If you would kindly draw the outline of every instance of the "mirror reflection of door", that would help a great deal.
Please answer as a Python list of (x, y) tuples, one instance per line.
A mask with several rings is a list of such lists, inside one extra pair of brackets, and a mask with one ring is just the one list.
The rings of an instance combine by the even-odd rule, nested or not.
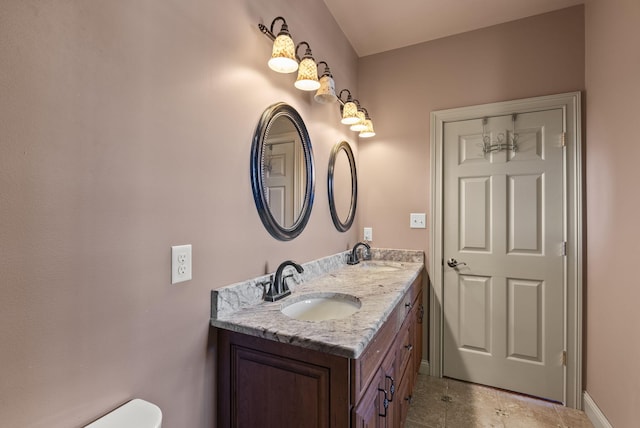
[(351, 209), (352, 195), (352, 175), (351, 168), (346, 151), (342, 149), (336, 155), (334, 171), (334, 186), (333, 191), (335, 207), (340, 221), (345, 222), (347, 221)]
[(302, 144), (293, 124), (287, 117), (281, 117), (272, 126), (265, 142), (264, 163), (265, 192), (270, 211), (275, 220), (283, 227), (288, 228), (292, 227), (299, 217), (304, 199), (304, 191), (306, 184)]

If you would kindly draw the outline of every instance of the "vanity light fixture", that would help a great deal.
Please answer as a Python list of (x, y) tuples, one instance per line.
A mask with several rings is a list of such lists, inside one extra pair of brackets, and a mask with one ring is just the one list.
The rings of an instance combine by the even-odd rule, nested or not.
[[(351, 93), (348, 89), (342, 89), (339, 94), (338, 97), (342, 103), (342, 116), (341, 123), (348, 125), (352, 125), (356, 123), (360, 120), (357, 115), (358, 108), (353, 99)], [(347, 99), (342, 101), (342, 94), (347, 91)]]
[(318, 65), (324, 64), (325, 68), (323, 73), (319, 80), (320, 86), (315, 95), (314, 98), (317, 102), (325, 104), (329, 104), (334, 102), (337, 100), (337, 96), (335, 92), (335, 83), (328, 64), (324, 61), (320, 61)]
[[(298, 70), (297, 78), (294, 84), (296, 88), (306, 91), (317, 91), (313, 97), (318, 103), (329, 104), (338, 101), (341, 115), (341, 123), (349, 125), (351, 130), (359, 133), (360, 137), (367, 138), (375, 136), (372, 122), (367, 112), (352, 95), (348, 89), (343, 89), (336, 97), (335, 82), (327, 62), (323, 61), (315, 63), (309, 43), (304, 41), (295, 45), (289, 32), (287, 23), (282, 16), (275, 17), (269, 28), (260, 22), (258, 28), (273, 42), (272, 55), (268, 62), (269, 67), (273, 70), (280, 73), (291, 73)], [(301, 45), (305, 45), (306, 49), (303, 58), (298, 57), (298, 50)], [(276, 22), (281, 22), (281, 28), (277, 36), (273, 33)], [(318, 79), (318, 65), (324, 65), (322, 76)], [(347, 97), (343, 100), (343, 95), (346, 91)]]
[(306, 47), (305, 53), (299, 64), (297, 81), (294, 84), (296, 88), (306, 91), (315, 91), (321, 87), (318, 77), (317, 65), (312, 55), (311, 48), (307, 42), (303, 41), (296, 46), (296, 55), (300, 46), (304, 44)]
[(359, 137), (364, 138), (369, 138), (375, 136), (376, 134), (373, 128), (373, 124), (366, 109), (361, 109), (364, 110), (365, 114), (365, 122), (364, 120), (365, 129), (363, 130), (359, 133)]
[[(290, 73), (295, 72), (298, 68), (298, 64), (295, 53), (295, 45), (288, 30), (287, 24), (284, 18), (279, 16), (272, 21), (270, 28), (267, 28), (264, 24), (259, 24), (259, 29), (273, 41), (272, 55), (268, 62), (269, 67), (273, 70), (280, 73)], [(273, 31), (275, 23), (281, 20), (282, 22), (281, 30), (276, 37)]]

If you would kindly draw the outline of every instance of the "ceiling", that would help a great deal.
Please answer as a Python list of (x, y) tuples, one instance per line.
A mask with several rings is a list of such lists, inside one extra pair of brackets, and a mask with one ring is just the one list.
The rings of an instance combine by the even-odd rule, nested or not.
[(514, 20), (584, 3), (584, 0), (323, 0), (360, 57), (390, 50)]

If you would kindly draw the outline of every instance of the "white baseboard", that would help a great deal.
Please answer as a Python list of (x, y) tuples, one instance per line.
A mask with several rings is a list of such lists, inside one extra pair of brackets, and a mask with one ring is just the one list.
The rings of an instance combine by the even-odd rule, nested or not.
[(583, 405), (584, 411), (588, 418), (594, 426), (594, 428), (613, 428), (605, 416), (594, 401), (586, 391), (584, 391), (583, 396)]
[(426, 360), (421, 360), (421, 363), (419, 369), (419, 373), (429, 375), (430, 373), (430, 369), (429, 362)]

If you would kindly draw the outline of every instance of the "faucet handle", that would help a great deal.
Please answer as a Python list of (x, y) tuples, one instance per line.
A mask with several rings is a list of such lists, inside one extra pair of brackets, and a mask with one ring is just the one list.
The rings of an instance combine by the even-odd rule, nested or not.
[(275, 301), (276, 296), (278, 295), (279, 291), (276, 284), (274, 280), (274, 276), (270, 275), (269, 279), (265, 281), (260, 282), (259, 284), (264, 286), (265, 290), (264, 300), (269, 301)]

